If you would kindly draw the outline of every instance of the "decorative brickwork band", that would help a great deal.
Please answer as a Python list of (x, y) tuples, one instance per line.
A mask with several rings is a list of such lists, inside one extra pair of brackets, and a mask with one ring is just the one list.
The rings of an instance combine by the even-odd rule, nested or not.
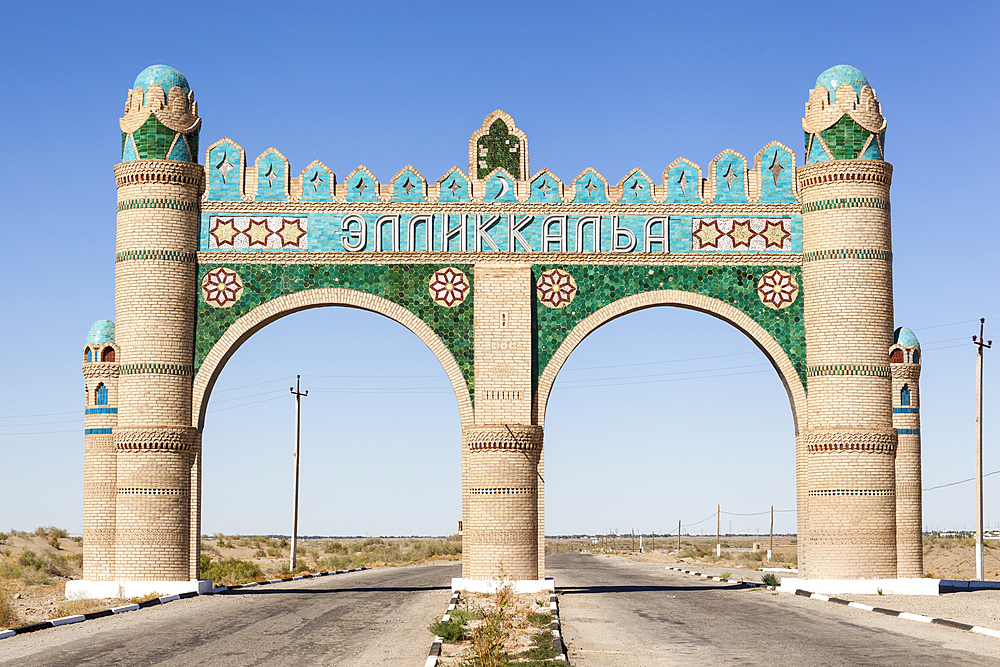
[(117, 542), (120, 547), (125, 547), (132, 545), (165, 546), (182, 547), (187, 546), (188, 536), (186, 532), (169, 530), (147, 529), (118, 529), (117, 534)]
[(93, 363), (88, 363), (83, 366), (83, 373), (85, 378), (110, 378), (119, 376), (119, 364), (112, 362), (105, 363), (101, 362), (95, 362)]
[(916, 381), (919, 379), (920, 371), (921, 367), (917, 364), (890, 364), (893, 379)]
[(463, 439), (470, 450), (534, 450), (541, 449), (543, 441), (543, 428), (539, 426), (525, 425), (519, 424), (517, 425), (495, 425), (471, 427), (466, 429), (463, 435)]
[(888, 365), (884, 366), (841, 364), (836, 365), (825, 365), (811, 366), (807, 368), (807, 377), (826, 376), (854, 376), (891, 377), (891, 371)]
[(534, 531), (530, 530), (466, 530), (463, 534), (463, 543), (470, 545), (522, 545), (529, 546), (534, 544), (537, 537)]
[(527, 487), (519, 487), (515, 488), (509, 487), (503, 488), (473, 488), (468, 491), (472, 495), (537, 495), (537, 488)]
[(838, 259), (852, 259), (873, 260), (892, 261), (892, 252), (876, 249), (830, 249), (803, 253), (802, 258), (803, 263), (816, 261)]
[(196, 429), (192, 427), (163, 427), (159, 428), (115, 429), (114, 437), (117, 450), (165, 450), (190, 451), (193, 445), (197, 444), (198, 434)]
[(878, 453), (893, 454), (896, 450), (897, 443), (892, 431), (810, 431), (804, 433), (799, 437), (809, 453), (821, 452), (846, 451), (859, 452), (863, 451)]
[(161, 198), (142, 198), (120, 201), (117, 205), (117, 212), (128, 210), (150, 208), (159, 209), (169, 209), (193, 212), (200, 212), (200, 205), (198, 202)]
[(116, 253), (115, 258), (116, 263), (118, 262), (140, 260), (155, 260), (172, 261), (186, 263), (196, 263), (197, 259), (196, 253), (192, 252), (161, 250), (130, 250)]
[(199, 190), (203, 189), (205, 173), (204, 168), (199, 164), (162, 160), (142, 160), (117, 164), (114, 169), (117, 188), (132, 185), (161, 183), (199, 186)]
[(150, 374), (172, 375), (179, 376), (194, 376), (193, 365), (140, 363), (142, 364), (125, 364), (121, 365), (120, 370), (121, 375)]
[(868, 496), (866, 497), (879, 496), (884, 497), (895, 496), (895, 489), (822, 489), (820, 490), (810, 490), (807, 494), (811, 497), (844, 496)]
[(808, 213), (816, 211), (846, 208), (872, 208), (890, 210), (890, 203), (888, 199), (873, 197), (851, 197), (845, 198), (831, 199), (805, 203), (802, 206), (802, 213)]
[(190, 496), (189, 489), (154, 488), (145, 488), (131, 487), (129, 488), (120, 488), (116, 491), (118, 495), (139, 495), (162, 496)]
[(855, 529), (833, 531), (821, 530), (811, 530), (807, 538), (810, 543), (817, 546), (838, 546), (842, 545), (859, 546), (872, 546), (884, 549), (894, 549), (896, 542), (894, 530), (890, 533), (875, 529), (867, 529), (853, 528)]
[(798, 168), (796, 173), (799, 178), (800, 191), (804, 191), (812, 187), (831, 183), (852, 182), (872, 183), (883, 185), (887, 187), (891, 185), (892, 167), (888, 162), (864, 161), (846, 161), (838, 160), (807, 165)]

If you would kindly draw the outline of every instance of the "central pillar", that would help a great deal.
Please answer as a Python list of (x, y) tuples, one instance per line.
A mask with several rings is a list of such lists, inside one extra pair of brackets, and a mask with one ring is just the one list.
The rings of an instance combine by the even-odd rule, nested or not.
[(495, 265), (477, 264), (474, 269), (475, 301), (474, 339), (475, 343), (475, 422), (463, 430), (463, 578), (484, 580), (503, 577), (515, 580), (537, 580), (541, 575), (539, 549), (539, 496), (543, 489), (539, 466), (544, 442), (542, 428), (531, 424), (532, 387), (532, 308), (534, 293), (530, 266)]

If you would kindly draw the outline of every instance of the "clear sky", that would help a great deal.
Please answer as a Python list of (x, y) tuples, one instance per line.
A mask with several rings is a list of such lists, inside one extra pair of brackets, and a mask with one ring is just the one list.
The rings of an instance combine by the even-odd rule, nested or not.
[[(433, 182), (453, 165), (466, 166), (468, 136), (498, 107), (511, 114), (530, 142), (531, 173), (547, 166), (566, 183), (591, 166), (615, 183), (636, 166), (656, 178), (679, 155), (704, 167), (726, 147), (751, 157), (772, 139), (788, 145), (803, 164), (801, 118), (809, 90), (822, 70), (842, 62), (861, 68), (875, 89), (888, 122), (886, 157), (894, 166), (892, 203), (896, 323), (914, 329), (924, 348), (921, 407), (925, 488), (966, 479), (973, 474), (974, 333), (985, 316), (988, 336), (1000, 340), (997, 278), (998, 78), (995, 3), (743, 3), (474, 3), (13, 3), (3, 8), (0, 212), (2, 216), (0, 327), (0, 529), (54, 525), (81, 530), (83, 461), (81, 349), (93, 321), (114, 316), (115, 187), (112, 169), (120, 156), (119, 118), (135, 75), (150, 64), (167, 63), (185, 73), (199, 103), (202, 148), (226, 135), (244, 147), (250, 160), (273, 145), (290, 160), (293, 175), (320, 158), (342, 178), (362, 163), (384, 182), (409, 163)], [(229, 362), (212, 397), (204, 437), (204, 532), (286, 533), (290, 530), (293, 402), (287, 387), (303, 374), (302, 534), (448, 534), (460, 517), (460, 432), (456, 402), (440, 364), (415, 335), (380, 315), (345, 309), (318, 309), (283, 318), (255, 335)], [(674, 531), (679, 518), (694, 532), (713, 532), (716, 503), (723, 505), (723, 531), (767, 531), (767, 517), (740, 515), (794, 508), (794, 436), (789, 403), (777, 375), (747, 337), (719, 319), (689, 311), (661, 308), (628, 315), (599, 329), (572, 354), (556, 384), (546, 418), (546, 532)], [(963, 483), (924, 493), (925, 527), (974, 528), (973, 484)], [(1000, 349), (987, 353), (985, 470), (1000, 470)], [(1000, 525), (1000, 474), (986, 479), (986, 523)], [(795, 511), (777, 513), (776, 531), (795, 531)]]

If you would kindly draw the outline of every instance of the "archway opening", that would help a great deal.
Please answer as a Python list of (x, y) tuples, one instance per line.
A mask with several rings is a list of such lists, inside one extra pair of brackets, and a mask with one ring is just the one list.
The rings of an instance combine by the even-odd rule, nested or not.
[(768, 355), (746, 334), (720, 318), (678, 307), (656, 307), (633, 311), (601, 325), (573, 349), (555, 380), (545, 414), (546, 532), (547, 536), (618, 533), (672, 534), (676, 540), (678, 519), (682, 522), (682, 534), (716, 534), (716, 505), (722, 505), (722, 534), (768, 534), (771, 505), (775, 506), (775, 534), (796, 533), (796, 473), (794, 399)]
[(289, 390), (299, 373), (308, 396), (302, 399), (299, 518), (299, 535), (349, 536), (418, 535), (448, 536), (456, 532), (461, 513), (461, 427), (453, 384), (436, 356), (419, 337), (400, 324), (379, 314), (354, 308), (324, 307), (290, 313), (256, 329), (216, 371), (216, 379), (206, 406), (203, 433), (202, 534), (287, 535), (291, 533), (294, 426), (294, 399)]

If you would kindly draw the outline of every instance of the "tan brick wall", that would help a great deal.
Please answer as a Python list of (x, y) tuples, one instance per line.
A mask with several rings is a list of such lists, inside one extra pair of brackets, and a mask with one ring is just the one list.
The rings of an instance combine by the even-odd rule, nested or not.
[[(84, 434), (83, 577), (88, 580), (113, 580), (115, 572), (115, 547), (117, 480), (117, 457), (112, 434)], [(116, 408), (118, 396), (118, 364), (109, 362), (85, 362), (82, 367), (85, 378), (85, 410), (99, 407)], [(116, 428), (117, 414), (103, 413), (99, 414), (85, 414), (84, 430)], [(96, 390), (101, 383), (108, 388), (107, 406), (97, 406), (95, 402)]]
[[(895, 465), (896, 483), (897, 567), (899, 577), (923, 577), (921, 440), (919, 412), (911, 413), (895, 413), (893, 417), (894, 427), (898, 429), (918, 430), (917, 434), (899, 434)], [(919, 410), (920, 402), (919, 379), (921, 364), (904, 363), (891, 365), (892, 373), (892, 408), (906, 407)], [(910, 406), (901, 406), (901, 392), (904, 385), (910, 389)]]

